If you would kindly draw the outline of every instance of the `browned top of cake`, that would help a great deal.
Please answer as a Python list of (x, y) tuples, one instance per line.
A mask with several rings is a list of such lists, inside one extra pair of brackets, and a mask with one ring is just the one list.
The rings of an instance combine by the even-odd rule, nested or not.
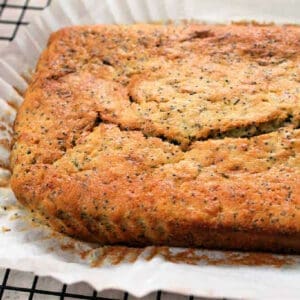
[(184, 25), (159, 25), (139, 24), (130, 26), (108, 25), (70, 27), (52, 34), (47, 48), (42, 55), (15, 124), (15, 142), (11, 159), (13, 169), (12, 186), (18, 198), (30, 207), (38, 210), (67, 233), (91, 240), (114, 243), (120, 242), (180, 244), (180, 230), (184, 233), (191, 223), (196, 228), (226, 229), (251, 232), (300, 233), (300, 133), (298, 129), (300, 122), (300, 26), (221, 25), (188, 24)]

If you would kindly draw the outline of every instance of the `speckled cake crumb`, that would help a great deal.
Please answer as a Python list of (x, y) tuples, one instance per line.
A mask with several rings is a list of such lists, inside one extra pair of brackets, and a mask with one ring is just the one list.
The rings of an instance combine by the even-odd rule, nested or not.
[(15, 123), (15, 136), (11, 159), (13, 172), (11, 184), (16, 196), (25, 206), (37, 211), (57, 230), (84, 240), (108, 244), (184, 246), (300, 253), (300, 128), (300, 27), (250, 24), (214, 25), (192, 24), (172, 25), (102, 25), (65, 28), (51, 35), (47, 48), (42, 54)]

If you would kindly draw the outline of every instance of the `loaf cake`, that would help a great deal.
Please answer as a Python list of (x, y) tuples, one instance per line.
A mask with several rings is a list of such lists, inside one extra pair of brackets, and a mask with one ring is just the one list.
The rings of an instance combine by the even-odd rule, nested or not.
[(76, 26), (62, 29), (52, 34), (40, 58), (23, 103), (17, 114), (11, 161), (12, 174), (11, 185), (16, 197), (26, 207), (36, 212), (54, 229), (82, 240), (99, 243), (135, 246), (156, 245), (300, 253), (300, 26), (247, 23), (224, 25), (210, 25), (195, 23), (149, 24)]

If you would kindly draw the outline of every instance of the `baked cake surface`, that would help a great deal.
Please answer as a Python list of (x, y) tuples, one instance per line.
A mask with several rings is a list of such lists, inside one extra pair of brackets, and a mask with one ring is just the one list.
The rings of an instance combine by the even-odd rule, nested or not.
[(250, 24), (212, 25), (193, 24), (169, 25), (138, 24), (134, 25), (105, 25), (72, 27), (63, 29), (51, 35), (47, 48), (42, 54), (15, 123), (15, 141), (11, 156), (12, 174), (11, 185), (18, 199), (26, 206), (38, 212), (57, 230), (82, 239), (107, 244), (189, 246), (231, 249), (300, 252), (300, 128), (300, 47), (300, 27)]

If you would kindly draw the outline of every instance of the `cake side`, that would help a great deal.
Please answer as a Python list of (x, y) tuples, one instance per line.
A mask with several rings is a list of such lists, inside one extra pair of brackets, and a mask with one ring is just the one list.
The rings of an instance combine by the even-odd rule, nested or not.
[(189, 24), (185, 25), (169, 25), (95, 26), (67, 28), (53, 34), (42, 56), (15, 123), (15, 143), (11, 158), (13, 173), (11, 184), (18, 199), (27, 206), (40, 212), (58, 230), (86, 240), (109, 244), (189, 246), (235, 249), (300, 252), (300, 139), (299, 58), (300, 30), (297, 26), (214, 25)]

